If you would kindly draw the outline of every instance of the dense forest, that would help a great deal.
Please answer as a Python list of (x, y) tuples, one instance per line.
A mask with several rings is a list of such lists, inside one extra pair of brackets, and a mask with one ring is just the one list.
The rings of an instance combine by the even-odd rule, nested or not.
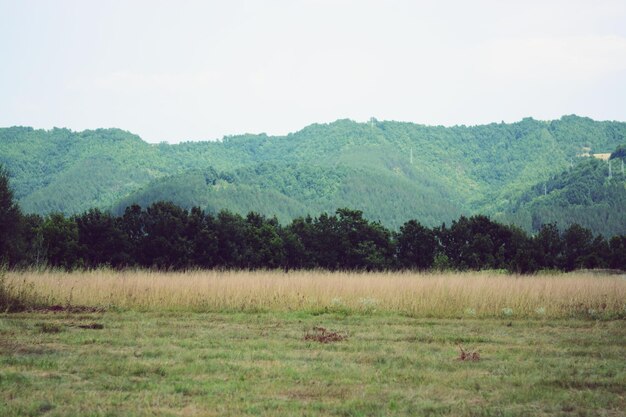
[[(624, 157), (618, 148), (608, 161), (591, 158), (584, 158), (570, 168), (530, 188), (517, 199), (506, 211), (495, 216), (498, 221), (515, 224), (532, 233), (536, 233), (544, 223), (559, 223), (563, 228), (576, 223), (606, 236), (626, 234), (626, 176), (624, 172)], [(611, 173), (609, 178), (609, 163), (611, 168)]]
[(429, 228), (414, 220), (407, 221), (395, 232), (378, 223), (367, 220), (361, 211), (343, 208), (330, 215), (323, 213), (316, 217), (299, 217), (283, 227), (276, 219), (252, 212), (244, 216), (224, 210), (213, 216), (197, 207), (188, 210), (169, 202), (156, 202), (143, 209), (137, 205), (128, 206), (119, 217), (95, 208), (69, 217), (59, 213), (45, 215), (23, 214), (14, 199), (6, 171), (0, 167), (0, 260), (11, 267), (55, 267), (67, 269), (107, 267), (118, 268), (138, 267), (182, 270), (191, 268), (274, 269), (382, 270), (411, 269), (415, 270), (444, 269), (466, 270), (501, 269), (526, 274), (542, 269), (614, 268), (626, 270), (626, 236), (614, 236), (608, 241), (601, 236), (594, 236), (589, 229), (573, 224), (562, 232), (553, 224), (543, 224), (535, 235), (530, 236), (517, 227), (500, 224), (484, 216), (461, 217), (450, 224)]
[(114, 216), (122, 216), (128, 207), (138, 203), (144, 210), (159, 201), (170, 201), (187, 210), (197, 206), (215, 218), (224, 210), (244, 216), (250, 211), (276, 218), (284, 227), (298, 218), (334, 212), (340, 207), (352, 207), (363, 212), (363, 216), (396, 231), (410, 219), (416, 219), (429, 228), (479, 214), (487, 215), (504, 223), (515, 224), (530, 233), (536, 233), (542, 224), (556, 223), (562, 231), (574, 222), (607, 237), (624, 234), (626, 215), (623, 204), (626, 194), (624, 178), (616, 160), (612, 178), (608, 179), (607, 165), (585, 155), (609, 153), (626, 143), (626, 123), (596, 121), (576, 116), (565, 116), (558, 120), (540, 121), (528, 118), (516, 123), (445, 127), (375, 120), (365, 123), (341, 120), (328, 124), (314, 124), (287, 136), (247, 135), (226, 137), (219, 141), (152, 145), (129, 133), (114, 128), (75, 132), (65, 129), (40, 130), (24, 127), (0, 128), (0, 163), (8, 169), (15, 196), (24, 213), (44, 215), (59, 213), (72, 217), (95, 207)]

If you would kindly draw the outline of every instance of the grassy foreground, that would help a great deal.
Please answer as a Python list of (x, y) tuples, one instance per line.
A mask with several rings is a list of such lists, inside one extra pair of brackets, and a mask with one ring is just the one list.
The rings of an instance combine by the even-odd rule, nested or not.
[[(0, 314), (0, 416), (402, 416), (540, 416), (545, 415), (624, 416), (626, 408), (626, 327), (623, 317), (626, 281), (621, 277), (597, 276), (583, 274), (551, 277), (515, 277), (486, 274), (455, 275), (375, 274), (346, 274), (212, 273), (165, 274), (98, 271), (89, 273), (9, 273), (4, 280), (4, 295), (50, 306), (37, 310)], [(305, 338), (316, 326), (337, 332), (346, 339), (326, 344)], [(481, 354), (478, 361), (459, 361), (459, 345)]]
[[(115, 312), (82, 314), (61, 312), (57, 313), (20, 313), (0, 316), (0, 416), (154, 416), (382, 416), (391, 415), (514, 416), (570, 415), (581, 416), (623, 416), (626, 409), (626, 327), (622, 321), (561, 320), (419, 319), (390, 314), (358, 315), (291, 313), (263, 313)], [(304, 335), (316, 325), (348, 335), (344, 341), (326, 344), (304, 340)], [(459, 361), (459, 345), (480, 351), (481, 359), (475, 362)]]

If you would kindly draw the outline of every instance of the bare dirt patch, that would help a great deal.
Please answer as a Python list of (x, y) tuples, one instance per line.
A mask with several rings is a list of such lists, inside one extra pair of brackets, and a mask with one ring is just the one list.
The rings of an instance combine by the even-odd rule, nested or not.
[(316, 341), (320, 343), (330, 343), (342, 341), (347, 339), (347, 335), (332, 331), (330, 331), (323, 327), (316, 326), (311, 330), (306, 332), (304, 336), (304, 340), (309, 341)]
[(77, 325), (76, 327), (83, 329), (87, 329), (100, 330), (104, 328), (104, 325), (99, 323), (91, 323), (87, 324)]

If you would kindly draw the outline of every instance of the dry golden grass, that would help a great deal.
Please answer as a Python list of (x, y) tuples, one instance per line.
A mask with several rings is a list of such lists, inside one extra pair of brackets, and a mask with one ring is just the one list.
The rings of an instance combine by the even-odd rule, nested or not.
[(485, 272), (469, 273), (424, 273), (402, 272), (376, 273), (304, 271), (285, 274), (279, 271), (202, 271), (170, 272), (96, 270), (70, 273), (54, 271), (32, 272), (8, 272), (5, 277), (13, 291), (32, 291), (48, 303), (141, 310), (236, 311), (277, 311), (396, 312), (418, 317), (509, 317), (513, 318), (586, 316), (595, 317), (624, 317), (626, 313), (626, 277), (622, 275), (609, 275), (581, 272), (568, 274), (521, 276)]

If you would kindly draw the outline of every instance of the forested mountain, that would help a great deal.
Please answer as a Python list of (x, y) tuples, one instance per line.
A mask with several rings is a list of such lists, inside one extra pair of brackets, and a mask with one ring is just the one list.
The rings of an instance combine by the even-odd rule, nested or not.
[(624, 173), (624, 156), (618, 156), (618, 150), (611, 161), (611, 174), (609, 178), (609, 162), (591, 158), (584, 158), (571, 168), (555, 175), (546, 181), (535, 185), (522, 195), (507, 211), (496, 216), (497, 220), (515, 224), (530, 232), (537, 232), (542, 224), (556, 223), (563, 228), (575, 223), (606, 236), (611, 236), (617, 234), (626, 235), (626, 177)]
[[(498, 216), (532, 229), (532, 214), (528, 215), (537, 188), (556, 180), (566, 169), (573, 176), (586, 175), (586, 171), (570, 168), (595, 162), (579, 155), (611, 152), (626, 141), (626, 123), (596, 121), (576, 116), (565, 116), (555, 121), (540, 121), (529, 118), (510, 124), (500, 123), (478, 126), (433, 127), (392, 121), (360, 123), (342, 119), (329, 124), (314, 124), (287, 136), (247, 135), (226, 137), (219, 141), (152, 145), (129, 133), (115, 129), (75, 132), (64, 129), (41, 130), (19, 127), (0, 129), (0, 162), (9, 170), (16, 197), (24, 211), (43, 214), (58, 211), (68, 214), (79, 213), (93, 207), (112, 210), (119, 215), (128, 204), (136, 202), (145, 206), (157, 200), (169, 200), (184, 207), (199, 206), (213, 212), (226, 208), (242, 214), (256, 211), (286, 222), (294, 217), (347, 207), (363, 210), (364, 216), (396, 229), (408, 219), (417, 219), (426, 225), (433, 226), (475, 213)], [(615, 212), (610, 224), (626, 223), (624, 208)], [(623, 232), (604, 229), (576, 220), (608, 235)], [(595, 216), (592, 208), (585, 216)], [(559, 208), (560, 216), (569, 213)]]
[(15, 127), (0, 130), (0, 162), (8, 169), (15, 195), (24, 211), (43, 214), (51, 212), (76, 213), (92, 207), (106, 207), (112, 205), (116, 200), (148, 183), (153, 179), (167, 174), (171, 166), (157, 149), (142, 141), (139, 137), (117, 129), (100, 129), (93, 131), (73, 132), (66, 129), (36, 130), (30, 128)]

